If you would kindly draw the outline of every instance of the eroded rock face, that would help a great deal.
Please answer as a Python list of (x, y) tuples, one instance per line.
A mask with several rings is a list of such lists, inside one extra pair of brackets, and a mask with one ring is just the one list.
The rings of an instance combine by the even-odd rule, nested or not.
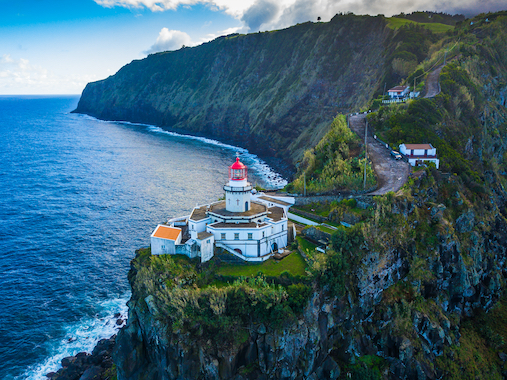
[(336, 379), (340, 374), (340, 367), (329, 354), (332, 346), (328, 338), (329, 328), (334, 324), (326, 317), (332, 313), (333, 305), (323, 305), (319, 294), (315, 294), (303, 316), (294, 324), (284, 329), (274, 330), (262, 324), (251, 326), (249, 339), (236, 350), (224, 348), (215, 342), (199, 342), (184, 334), (168, 333), (164, 326), (156, 320), (149, 310), (143, 309), (131, 302), (128, 323), (121, 331), (117, 338), (117, 344), (114, 355), (118, 370), (118, 378), (123, 380), (144, 379), (250, 379), (267, 378), (285, 379), (308, 378), (321, 379), (325, 378)]

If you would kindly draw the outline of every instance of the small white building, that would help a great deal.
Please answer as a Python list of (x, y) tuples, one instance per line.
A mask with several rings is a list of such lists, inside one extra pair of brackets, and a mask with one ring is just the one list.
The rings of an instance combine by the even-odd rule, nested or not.
[(391, 99), (401, 99), (407, 97), (408, 94), (410, 90), (410, 86), (397, 86), (388, 90), (388, 95), (389, 95)]
[(161, 254), (176, 254), (176, 245), (180, 244), (182, 239), (182, 232), (181, 228), (177, 228), (170, 226), (162, 225), (158, 225), (154, 232), (152, 233), (151, 238), (151, 250), (152, 254), (160, 255)]
[[(229, 182), (223, 186), (225, 193), (225, 200), (195, 207), (189, 217), (172, 219), (180, 225), (183, 218), (186, 222), (182, 238), (169, 253), (168, 248), (164, 253), (179, 254), (185, 254), (190, 257), (201, 257), (201, 261), (205, 262), (212, 258), (215, 247), (222, 248), (246, 261), (264, 261), (280, 250), (288, 245), (288, 220), (287, 213), (289, 208), (294, 202), (294, 198), (288, 197), (269, 197), (261, 193), (252, 194), (252, 186), (247, 180), (247, 167), (237, 159), (235, 163), (229, 167)], [(152, 253), (161, 251), (160, 233), (155, 236), (160, 225), (152, 235)], [(296, 236), (293, 230), (290, 236)]]
[(409, 163), (413, 166), (417, 166), (425, 162), (433, 162), (438, 170), (439, 166), (439, 159), (437, 158), (436, 149), (430, 144), (399, 144), (400, 152), (408, 158)]

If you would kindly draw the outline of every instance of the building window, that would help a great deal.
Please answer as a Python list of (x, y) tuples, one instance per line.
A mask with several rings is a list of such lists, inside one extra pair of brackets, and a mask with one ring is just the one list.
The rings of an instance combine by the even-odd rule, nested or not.
[(234, 240), (239, 240), (239, 233), (234, 233)]
[(252, 240), (253, 238), (253, 234), (252, 233), (248, 233), (248, 240)]
[(225, 233), (221, 233), (221, 239), (224, 240), (226, 239), (226, 234)]
[(284, 225), (282, 223), (281, 230), (284, 231)]

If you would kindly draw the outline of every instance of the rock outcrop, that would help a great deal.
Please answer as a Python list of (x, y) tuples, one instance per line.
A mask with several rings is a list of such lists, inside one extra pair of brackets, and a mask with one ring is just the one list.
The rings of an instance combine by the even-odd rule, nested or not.
[(107, 380), (112, 378), (116, 373), (111, 355), (115, 344), (116, 335), (108, 339), (103, 339), (98, 342), (91, 354), (84, 352), (79, 353), (75, 356), (67, 357), (61, 360), (62, 368), (56, 372), (53, 372), (46, 375), (50, 380)]

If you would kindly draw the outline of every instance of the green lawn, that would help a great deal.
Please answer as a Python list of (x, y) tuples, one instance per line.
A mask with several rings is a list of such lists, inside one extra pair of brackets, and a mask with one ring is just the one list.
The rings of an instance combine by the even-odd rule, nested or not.
[(430, 30), (435, 33), (443, 33), (449, 30), (454, 29), (454, 26), (437, 23), (421, 23), (406, 19), (402, 18), (390, 17), (392, 18), (388, 18), (389, 24), (388, 22), (388, 26), (392, 29), (397, 29), (402, 26), (411, 23), (418, 24), (424, 26)]
[(278, 262), (271, 258), (262, 263), (250, 264), (238, 266), (234, 265), (223, 265), (217, 270), (217, 274), (225, 276), (243, 276), (248, 277), (255, 276), (260, 272), (267, 276), (273, 276), (271, 277), (279, 276), (283, 271), (287, 271), (296, 277), (296, 275), (305, 276), (306, 262), (298, 252), (294, 252)]

